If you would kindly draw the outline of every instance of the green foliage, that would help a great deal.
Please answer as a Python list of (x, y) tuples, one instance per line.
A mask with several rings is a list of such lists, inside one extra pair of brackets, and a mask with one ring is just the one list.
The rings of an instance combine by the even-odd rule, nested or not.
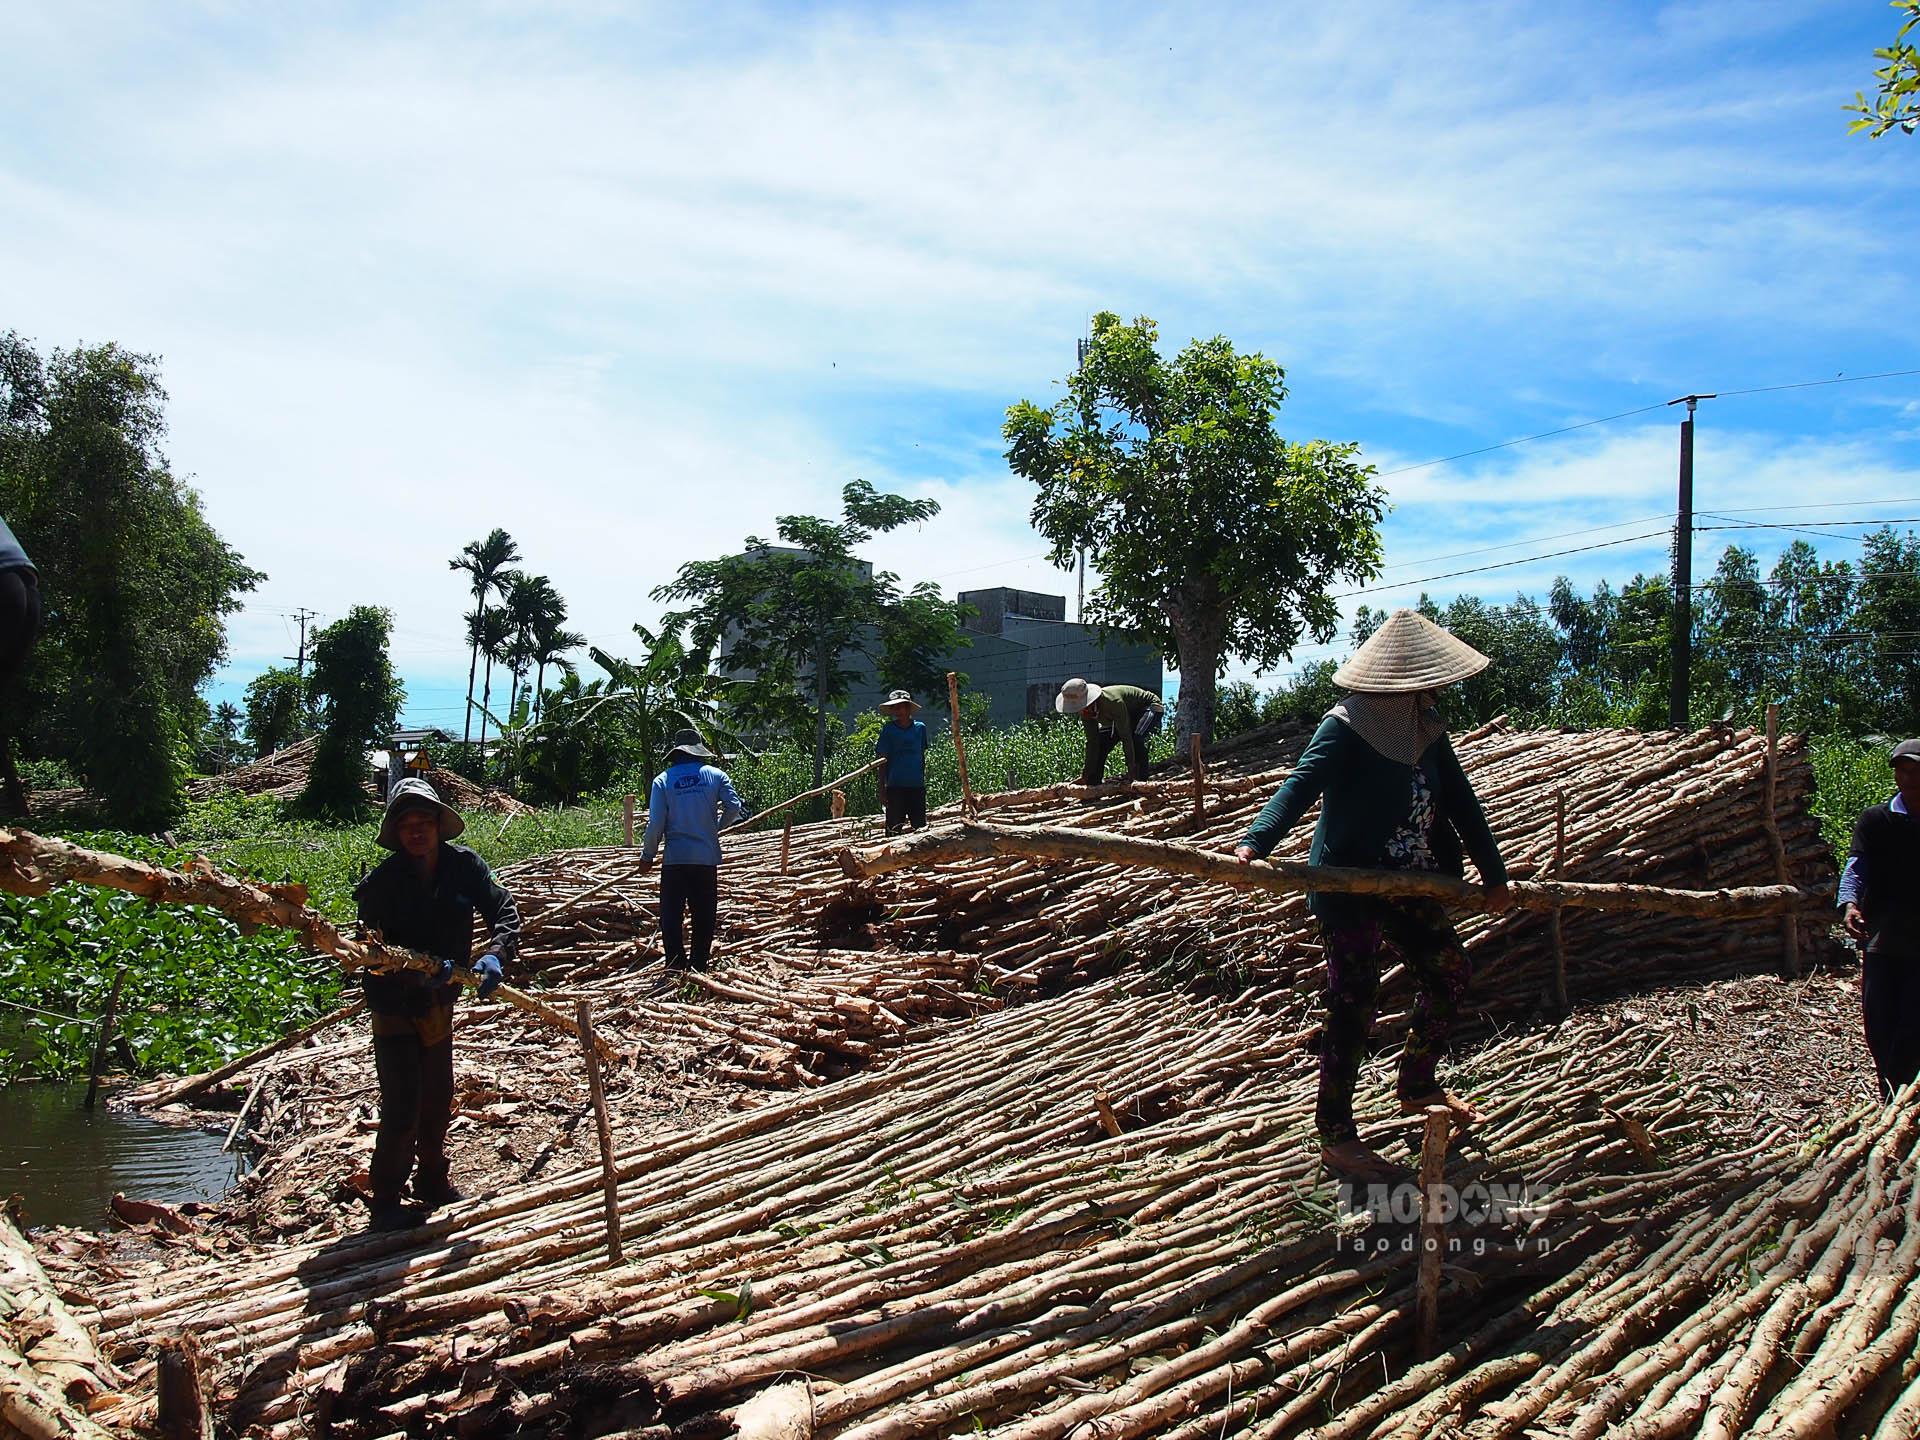
[(1086, 549), (1103, 576), (1087, 607), (1094, 620), (1148, 636), (1180, 669), (1179, 734), (1212, 735), (1217, 671), (1230, 656), (1268, 668), (1288, 655), (1307, 633), (1323, 643), (1333, 635), (1340, 616), (1330, 585), (1340, 579), (1363, 581), (1379, 571), (1385, 496), (1352, 443), (1286, 442), (1275, 425), (1286, 390), (1282, 367), (1258, 353), (1239, 354), (1225, 337), (1193, 341), (1170, 363), (1157, 350), (1157, 325), (1143, 316), (1130, 325), (1103, 311), (1081, 366), (1066, 381), (1068, 394), (1050, 410), (1025, 400), (1008, 409), (1003, 432), (1009, 465), (1039, 488), (1031, 517), (1063, 569)]
[(244, 729), (247, 740), (255, 755), (266, 755), (281, 749), (305, 732), (312, 721), (305, 687), (297, 671), (289, 667), (270, 667), (249, 682), (244, 695)]
[(244, 752), (240, 736), (241, 710), (230, 702), (223, 701), (214, 708), (201, 728), (195, 756), (196, 763), (204, 772), (219, 773), (229, 770)]
[(196, 693), (226, 653), (224, 618), (261, 578), (207, 524), (197, 496), (171, 474), (161, 450), (165, 398), (153, 359), (108, 345), (52, 352), (45, 362), (12, 332), (0, 336), (0, 507), (40, 572), (47, 624), (7, 718), (29, 753), (67, 760), (123, 823), (142, 829), (163, 826), (180, 812), (187, 762), (205, 710)]
[(1809, 756), (1815, 776), (1815, 812), (1820, 818), (1823, 834), (1836, 855), (1843, 858), (1849, 849), (1854, 823), (1864, 809), (1885, 802), (1894, 791), (1890, 760), (1891, 744), (1870, 742), (1840, 737), (1823, 737), (1812, 742)]
[(816, 737), (815, 774), (822, 774), (828, 717), (845, 703), (861, 656), (872, 663), (882, 684), (926, 691), (943, 679), (948, 655), (965, 642), (958, 603), (941, 599), (937, 586), (924, 582), (903, 594), (896, 574), (875, 571), (854, 552), (874, 536), (937, 515), (938, 503), (879, 492), (862, 479), (844, 486), (842, 521), (790, 515), (777, 518), (778, 547), (750, 536), (742, 553), (683, 565), (674, 581), (654, 591), (654, 598), (684, 605), (662, 621), (669, 632), (685, 626), (691, 651), (708, 658), (726, 643), (725, 670), (738, 681), (728, 694), (728, 707), (741, 726), (759, 736), (797, 739), (811, 727)]
[[(126, 1037), (141, 1071), (185, 1071), (207, 1068), (263, 1043), (336, 1004), (340, 981), (332, 961), (300, 956), (290, 933), (268, 930), (248, 937), (217, 911), (151, 904), (128, 894), (63, 884), (41, 898), (0, 894), (0, 1013), (0, 1077), (83, 1075), (112, 977), (122, 965), (129, 969), (116, 1028)], [(107, 832), (74, 836), (81, 843), (160, 863), (179, 864), (189, 857), (186, 850), (168, 850), (138, 836)]]
[(1872, 101), (1857, 91), (1854, 103), (1843, 108), (1862, 117), (1849, 124), (1849, 134), (1867, 131), (1872, 138), (1880, 138), (1896, 128), (1910, 136), (1920, 127), (1920, 49), (1912, 37), (1920, 21), (1920, 0), (1889, 0), (1892, 8), (1905, 13), (1890, 46), (1874, 50), (1875, 58), (1885, 62), (1873, 72), (1879, 83)]
[(387, 655), (391, 618), (386, 610), (361, 605), (320, 632), (314, 646), (310, 688), (320, 712), (321, 733), (308, 780), (300, 798), (301, 808), (310, 814), (346, 819), (358, 816), (366, 807), (367, 753), (390, 738), (404, 695)]

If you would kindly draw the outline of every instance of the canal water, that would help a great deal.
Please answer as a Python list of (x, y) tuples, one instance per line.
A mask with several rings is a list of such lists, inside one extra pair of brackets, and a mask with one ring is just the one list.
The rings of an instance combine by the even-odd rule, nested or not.
[(0, 1087), (0, 1197), (16, 1192), (23, 1197), (28, 1226), (70, 1225), (102, 1230), (112, 1224), (108, 1207), (114, 1193), (170, 1205), (219, 1199), (243, 1176), (247, 1162), (241, 1155), (221, 1152), (222, 1135), (160, 1123), (141, 1115), (109, 1110), (103, 1093), (90, 1113), (82, 1108), (86, 1085), (24, 1082)]

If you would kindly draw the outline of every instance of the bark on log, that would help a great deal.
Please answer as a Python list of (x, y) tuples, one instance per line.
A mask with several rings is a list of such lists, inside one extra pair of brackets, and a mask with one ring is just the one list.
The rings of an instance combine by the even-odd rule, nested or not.
[(116, 1393), (124, 1378), (103, 1356), (91, 1332), (82, 1325), (59, 1297), (32, 1246), (8, 1216), (0, 1212), (0, 1288), (10, 1300), (7, 1322), (24, 1343), (20, 1359), (61, 1398), (85, 1408), (100, 1397)]
[[(1435, 899), (1462, 909), (1488, 910), (1485, 886), (1430, 872), (1381, 871), (1269, 861), (1243, 865), (1231, 858), (1175, 844), (1098, 831), (968, 824), (957, 831), (928, 832), (867, 849), (843, 848), (839, 857), (843, 872), (854, 880), (978, 856), (1003, 855), (1042, 860), (1067, 860), (1158, 869), (1243, 889), (1289, 893), (1306, 891)], [(1830, 907), (1831, 897), (1787, 884), (1696, 891), (1623, 883), (1589, 883), (1550, 880), (1510, 882), (1509, 889), (1516, 908), (1549, 912), (1558, 907), (1634, 911), (1713, 918), (1791, 914)]]
[(1416, 1351), (1420, 1359), (1430, 1358), (1434, 1352), (1438, 1325), (1438, 1304), (1446, 1237), (1443, 1188), (1447, 1151), (1452, 1129), (1452, 1112), (1446, 1105), (1434, 1105), (1425, 1111), (1419, 1174), (1421, 1212), (1417, 1282)]
[(617, 1266), (623, 1259), (618, 1198), (618, 1180), (614, 1146), (604, 1086), (597, 1052), (592, 1042), (594, 1037), (591, 1002), (583, 999), (577, 1002), (576, 1017), (595, 1119), (602, 1173), (606, 1237), (609, 1262)]
[(202, 1380), (202, 1359), (198, 1345), (189, 1334), (161, 1338), (156, 1348), (157, 1432), (163, 1440), (214, 1440), (213, 1420)]

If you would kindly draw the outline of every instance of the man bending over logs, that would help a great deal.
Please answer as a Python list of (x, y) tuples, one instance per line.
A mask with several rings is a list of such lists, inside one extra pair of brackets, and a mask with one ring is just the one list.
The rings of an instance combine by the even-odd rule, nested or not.
[(692, 968), (702, 970), (709, 968), (717, 921), (721, 828), (742, 819), (746, 811), (727, 773), (708, 762), (717, 758), (691, 729), (679, 732), (667, 757), (667, 768), (652, 781), (640, 869), (649, 870), (664, 836), (665, 858), (662, 868), (659, 913), (666, 967), (679, 970), (688, 964), (682, 921), (683, 912), (692, 910)]
[[(1490, 907), (1503, 910), (1511, 903), (1501, 856), (1473, 789), (1458, 762), (1435, 704), (1439, 689), (1482, 671), (1490, 660), (1414, 610), (1396, 612), (1332, 677), (1352, 693), (1327, 714), (1286, 782), (1265, 806), (1234, 855), (1244, 864), (1267, 855), (1318, 798), (1323, 802), (1309, 857), (1313, 865), (1462, 872), (1463, 843), (1487, 884)], [(1375, 1009), (1383, 947), (1397, 950), (1420, 987), (1400, 1064), (1397, 1092), (1406, 1114), (1444, 1103), (1461, 1129), (1479, 1118), (1467, 1103), (1439, 1088), (1434, 1071), (1470, 982), (1470, 962), (1439, 901), (1309, 892), (1308, 903), (1321, 928), (1328, 971), (1327, 1018), (1321, 1037), (1316, 1125), (1328, 1169), (1359, 1180), (1391, 1179), (1398, 1172), (1359, 1140), (1352, 1100)]]
[[(372, 1229), (399, 1230), (420, 1223), (426, 1211), (464, 1198), (450, 1182), (445, 1142), (453, 1107), (452, 1021), (455, 1001), (454, 968), (470, 960), (475, 911), (484, 917), (492, 937), (473, 967), (482, 1000), (502, 981), (503, 963), (516, 955), (521, 922), (514, 901), (475, 851), (448, 843), (463, 832), (464, 821), (422, 778), (407, 778), (395, 785), (387, 803), (377, 843), (394, 852), (354, 889), (360, 922), (386, 942), (427, 952), (443, 962), (437, 978), (411, 972), (363, 975), (380, 1093), (378, 1127), (371, 1165)], [(404, 1207), (401, 1194), (411, 1174), (416, 1209)]]
[(1122, 684), (1102, 686), (1078, 677), (1067, 680), (1056, 698), (1056, 712), (1079, 715), (1086, 730), (1086, 755), (1079, 783), (1088, 786), (1102, 784), (1108, 756), (1116, 745), (1123, 745), (1129, 780), (1146, 780), (1149, 762), (1147, 742), (1164, 718), (1164, 705), (1160, 697), (1138, 687)]
[(1866, 1040), (1876, 1066), (1883, 1099), (1889, 1099), (1920, 1072), (1920, 738), (1899, 743), (1890, 755), (1896, 790), (1887, 803), (1869, 808), (1858, 817), (1838, 893), (1848, 934), (1864, 945), (1862, 992)]

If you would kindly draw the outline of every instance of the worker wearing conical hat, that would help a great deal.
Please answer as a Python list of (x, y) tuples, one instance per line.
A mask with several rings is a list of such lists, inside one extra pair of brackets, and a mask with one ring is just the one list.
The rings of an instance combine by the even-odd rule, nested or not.
[[(1509, 905), (1505, 868), (1487, 821), (1449, 741), (1436, 704), (1437, 692), (1484, 669), (1489, 659), (1417, 612), (1398, 610), (1332, 677), (1352, 693), (1327, 714), (1286, 782), (1263, 809), (1235, 854), (1244, 863), (1266, 856), (1317, 800), (1323, 802), (1309, 857), (1317, 865), (1463, 872), (1463, 852), (1475, 861), (1495, 910)], [(1432, 900), (1312, 892), (1307, 899), (1322, 932), (1328, 969), (1327, 1016), (1321, 1039), (1316, 1123), (1328, 1168), (1349, 1178), (1376, 1179), (1396, 1172), (1359, 1140), (1352, 1098), (1375, 1010), (1383, 948), (1397, 950), (1420, 989), (1399, 1067), (1398, 1095), (1408, 1114), (1437, 1103), (1449, 1105), (1461, 1127), (1478, 1118), (1469, 1105), (1441, 1090), (1434, 1071), (1470, 981), (1469, 960), (1441, 904)]]

